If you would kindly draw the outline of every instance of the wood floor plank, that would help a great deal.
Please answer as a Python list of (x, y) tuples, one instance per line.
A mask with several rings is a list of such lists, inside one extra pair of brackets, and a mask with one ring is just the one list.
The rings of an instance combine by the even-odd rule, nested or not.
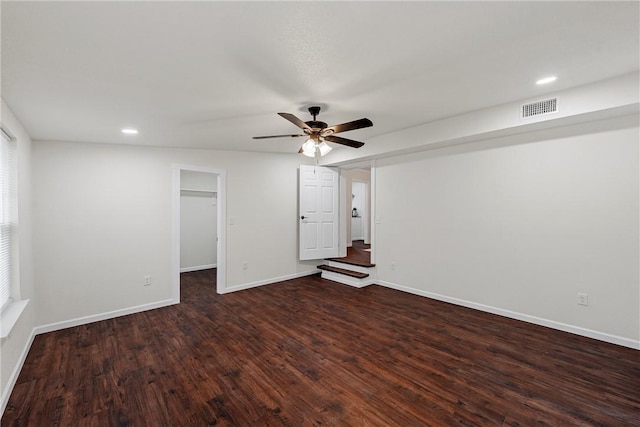
[(36, 336), (1, 421), (3, 426), (171, 426), (175, 425), (262, 426), (329, 426), (552, 425), (603, 425), (607, 426), (640, 425), (640, 355), (637, 351), (376, 286), (356, 289), (313, 276), (225, 295), (215, 294), (215, 270), (182, 274), (182, 304)]

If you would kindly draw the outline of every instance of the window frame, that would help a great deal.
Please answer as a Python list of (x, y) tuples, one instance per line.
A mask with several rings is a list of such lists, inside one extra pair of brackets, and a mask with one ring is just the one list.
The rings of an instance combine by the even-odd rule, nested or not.
[(7, 263), (0, 266), (0, 270), (5, 270), (7, 285), (0, 300), (0, 338), (7, 338), (30, 300), (20, 300), (19, 256), (18, 172), (19, 164), (18, 153), (18, 141), (4, 125), (0, 123), (0, 165), (2, 169), (0, 173), (0, 229), (8, 228), (9, 244), (8, 253), (3, 252), (3, 248), (0, 244), (0, 262)]

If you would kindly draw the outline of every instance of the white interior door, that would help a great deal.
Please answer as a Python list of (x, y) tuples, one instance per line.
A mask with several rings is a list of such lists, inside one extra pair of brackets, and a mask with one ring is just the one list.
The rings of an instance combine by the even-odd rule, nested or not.
[(300, 260), (308, 260), (339, 257), (339, 175), (337, 171), (326, 167), (301, 165), (299, 176), (299, 219), (300, 223), (299, 234)]

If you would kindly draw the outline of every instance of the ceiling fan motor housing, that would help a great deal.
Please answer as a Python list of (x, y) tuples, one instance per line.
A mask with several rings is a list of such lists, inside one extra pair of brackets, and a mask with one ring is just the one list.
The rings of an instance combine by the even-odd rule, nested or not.
[(321, 121), (317, 121), (316, 118), (319, 113), (321, 109), (321, 107), (317, 106), (312, 106), (308, 108), (309, 113), (313, 116), (313, 120), (305, 122), (307, 125), (315, 131), (318, 130), (322, 130), (328, 127), (327, 123)]

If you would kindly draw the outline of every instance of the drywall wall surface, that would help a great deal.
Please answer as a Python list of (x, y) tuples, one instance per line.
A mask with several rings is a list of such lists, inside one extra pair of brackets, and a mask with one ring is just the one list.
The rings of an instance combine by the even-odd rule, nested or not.
[(180, 267), (181, 271), (194, 271), (212, 268), (217, 265), (217, 198), (215, 193), (189, 190), (182, 190), (180, 198)]
[(0, 383), (3, 399), (8, 388), (8, 381), (17, 379), (13, 375), (15, 370), (21, 363), (21, 359), (24, 353), (28, 348), (35, 322), (34, 265), (32, 248), (31, 179), (31, 157), (32, 143), (29, 136), (3, 100), (2, 103), (1, 118), (3, 127), (10, 131), (17, 141), (18, 197), (19, 237), (18, 236), (20, 298), (30, 300), (8, 337), (0, 341), (0, 358), (1, 362)]
[(181, 189), (192, 190), (196, 190), (217, 191), (217, 175), (209, 173), (192, 171), (185, 170), (181, 172)]
[[(600, 333), (636, 342), (640, 339), (639, 229), (639, 143), (638, 116), (632, 115), (590, 123), (381, 160), (376, 163), (376, 259), (380, 280), (425, 294), (432, 294)], [(588, 306), (577, 305), (578, 293), (588, 294)]]
[[(297, 168), (301, 161), (298, 155), (187, 150), (65, 142), (35, 141), (33, 145), (34, 233), (38, 303), (37, 325), (46, 325), (172, 299), (171, 279), (172, 203), (172, 165), (179, 164), (227, 170), (226, 206), (227, 223), (227, 288), (315, 270), (315, 264), (297, 261)], [(151, 276), (151, 286), (144, 286), (144, 276)], [(247, 270), (242, 269), (242, 262), (247, 262)]]

